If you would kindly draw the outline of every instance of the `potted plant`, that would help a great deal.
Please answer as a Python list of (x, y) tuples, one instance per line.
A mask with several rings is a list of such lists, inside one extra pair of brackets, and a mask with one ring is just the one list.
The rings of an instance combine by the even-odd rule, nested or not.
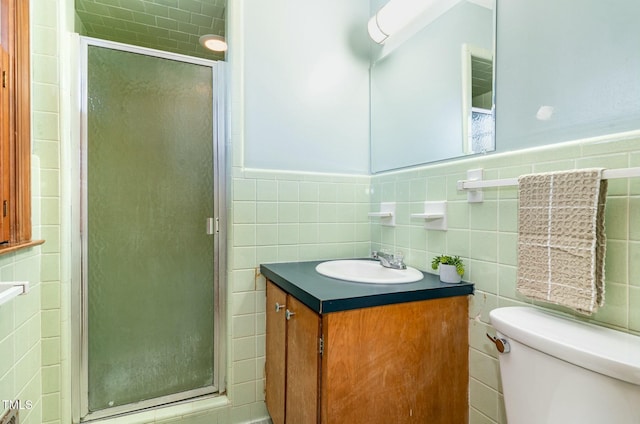
[(462, 275), (464, 275), (464, 265), (462, 259), (458, 256), (439, 255), (433, 258), (432, 263), (432, 270), (438, 270), (439, 268), (440, 281), (447, 283), (460, 283)]

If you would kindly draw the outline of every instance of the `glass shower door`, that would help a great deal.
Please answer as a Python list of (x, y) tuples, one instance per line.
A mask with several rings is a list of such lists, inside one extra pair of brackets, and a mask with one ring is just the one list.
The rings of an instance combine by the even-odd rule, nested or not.
[(86, 329), (87, 389), (86, 409), (89, 414), (112, 408), (114, 413), (121, 413), (123, 405), (147, 405), (151, 402), (163, 403), (215, 391), (214, 276), (214, 236), (206, 227), (214, 218), (214, 123), (212, 67), (89, 45), (87, 55), (86, 139), (83, 146), (84, 168), (83, 269)]

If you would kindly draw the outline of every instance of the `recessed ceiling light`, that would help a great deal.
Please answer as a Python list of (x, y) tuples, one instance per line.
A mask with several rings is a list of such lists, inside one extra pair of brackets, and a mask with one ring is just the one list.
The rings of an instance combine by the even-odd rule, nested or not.
[(202, 46), (209, 50), (217, 52), (222, 52), (226, 51), (228, 47), (226, 42), (224, 38), (217, 35), (208, 34), (200, 37), (199, 41)]

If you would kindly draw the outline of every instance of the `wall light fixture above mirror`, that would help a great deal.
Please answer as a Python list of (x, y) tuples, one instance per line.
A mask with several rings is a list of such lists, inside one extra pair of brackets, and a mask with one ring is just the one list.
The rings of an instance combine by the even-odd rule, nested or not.
[[(390, 37), (394, 40), (390, 47), (386, 49), (385, 53), (394, 49), (408, 39), (414, 34), (444, 13), (449, 9), (462, 0), (390, 0), (377, 9), (374, 15), (369, 19), (367, 27), (370, 38), (378, 44), (385, 44)], [(494, 0), (472, 0), (476, 2), (480, 1), (485, 2)], [(376, 0), (371, 3), (375, 5)]]
[(388, 37), (396, 33), (401, 30), (423, 13), (438, 3), (438, 0), (425, 0), (421, 1), (409, 0), (391, 0), (379, 9), (373, 17), (371, 17), (368, 23), (368, 31), (372, 40), (379, 44), (384, 43)]

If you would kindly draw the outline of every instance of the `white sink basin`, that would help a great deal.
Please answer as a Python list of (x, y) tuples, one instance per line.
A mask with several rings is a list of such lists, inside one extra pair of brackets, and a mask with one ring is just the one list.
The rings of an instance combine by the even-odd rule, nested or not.
[(421, 271), (411, 267), (403, 270), (394, 269), (383, 267), (378, 261), (368, 260), (335, 260), (321, 263), (316, 266), (316, 271), (321, 274), (329, 277), (352, 282), (376, 284), (393, 284), (414, 282), (423, 279), (423, 275)]

